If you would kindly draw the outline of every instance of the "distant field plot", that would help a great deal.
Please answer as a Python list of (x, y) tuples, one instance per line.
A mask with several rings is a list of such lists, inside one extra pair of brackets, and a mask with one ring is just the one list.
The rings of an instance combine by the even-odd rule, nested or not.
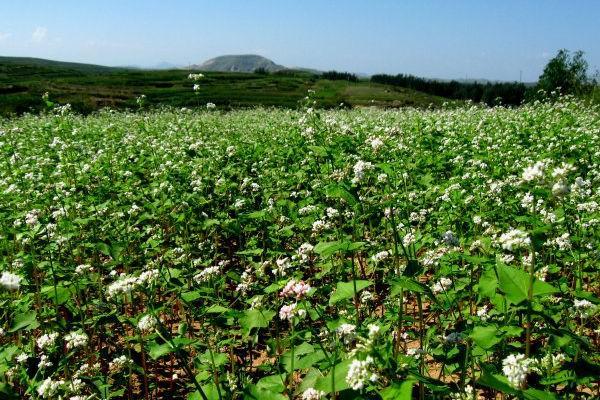
[(240, 108), (256, 106), (297, 108), (309, 89), (316, 90), (320, 107), (336, 107), (341, 103), (352, 106), (376, 105), (386, 107), (414, 106), (419, 107), (439, 106), (444, 102), (443, 98), (393, 86), (372, 84), (366, 80), (357, 82), (333, 81), (321, 79), (315, 73), (287, 70), (265, 74), (226, 72), (206, 72), (199, 91), (192, 91), (192, 84), (187, 78), (189, 70), (142, 70), (106, 67), (83, 64), (55, 62), (43, 60), (0, 57), (0, 115), (19, 114), (43, 109), (42, 93), (48, 92), (53, 100), (63, 104), (70, 103), (75, 111), (87, 113), (106, 107), (121, 108), (137, 108), (136, 97), (146, 95), (146, 106), (198, 107), (210, 102), (224, 108)]

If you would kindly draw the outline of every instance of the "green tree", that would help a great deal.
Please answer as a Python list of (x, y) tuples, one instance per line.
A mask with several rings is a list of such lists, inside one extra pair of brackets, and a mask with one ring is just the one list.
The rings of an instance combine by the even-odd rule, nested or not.
[(548, 93), (557, 90), (564, 94), (581, 94), (589, 88), (587, 72), (588, 64), (584, 57), (584, 51), (577, 51), (571, 56), (568, 50), (562, 48), (553, 59), (549, 61), (538, 81), (538, 89), (542, 89)]

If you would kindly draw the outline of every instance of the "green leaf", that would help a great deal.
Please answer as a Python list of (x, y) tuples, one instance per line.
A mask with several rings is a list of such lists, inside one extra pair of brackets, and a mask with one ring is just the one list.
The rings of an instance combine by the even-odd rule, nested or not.
[(575, 380), (577, 376), (573, 370), (563, 370), (549, 377), (541, 379), (540, 382), (544, 385), (551, 385), (565, 382)]
[(164, 343), (160, 344), (154, 342), (150, 344), (149, 345), (149, 354), (151, 358), (155, 360), (158, 359), (163, 356), (171, 353), (175, 351), (176, 349), (168, 343)]
[(264, 328), (268, 327), (269, 321), (277, 314), (273, 311), (267, 310), (251, 309), (244, 311), (242, 316), (238, 319), (244, 333), (244, 336), (248, 336), (253, 328)]
[(407, 277), (398, 277), (390, 282), (391, 287), (390, 296), (395, 296), (399, 294), (401, 290), (405, 290), (410, 291), (417, 293), (428, 293), (430, 289), (423, 284)]
[(327, 196), (333, 198), (339, 198), (345, 200), (348, 204), (353, 205), (357, 204), (357, 200), (355, 196), (349, 192), (346, 188), (338, 184), (332, 184), (327, 186), (325, 190)]
[(212, 357), (210, 351), (206, 350), (203, 354), (197, 356), (197, 361), (201, 364), (201, 368), (205, 368), (211, 370), (213, 369), (213, 362), (215, 368), (219, 368), (221, 366), (226, 364), (229, 360), (228, 355), (223, 353), (213, 352)]
[(500, 331), (502, 331), (506, 337), (518, 337), (522, 335), (524, 329), (520, 327), (508, 325), (507, 325), (500, 327)]
[(11, 328), (7, 332), (15, 332), (22, 329), (29, 330), (39, 327), (39, 323), (36, 318), (37, 314), (35, 311), (31, 311), (19, 314), (14, 317)]
[(205, 310), (205, 313), (210, 314), (219, 314), (231, 311), (231, 309), (218, 305), (212, 305)]
[(327, 150), (326, 148), (321, 146), (316, 146), (312, 145), (307, 147), (317, 156), (321, 157), (325, 157), (328, 155)]
[(45, 298), (59, 305), (65, 304), (70, 300), (73, 293), (72, 289), (62, 286), (56, 286), (56, 292), (54, 286), (43, 286), (41, 292)]
[(315, 245), (314, 250), (317, 254), (325, 258), (329, 257), (335, 253), (340, 250), (340, 246), (341, 242), (339, 241), (333, 241), (329, 242), (320, 242)]
[[(500, 289), (505, 293), (507, 298), (514, 304), (518, 304), (527, 299), (528, 295), (529, 279), (530, 279), (529, 274), (524, 271), (503, 265), (498, 265), (497, 267)], [(558, 290), (551, 285), (547, 283), (534, 278), (533, 289), (533, 296), (536, 296), (558, 292)]]
[(556, 400), (556, 395), (552, 393), (531, 388), (524, 391), (523, 392), (525, 399), (538, 400)]
[(264, 377), (259, 380), (256, 385), (258, 389), (260, 389), (277, 393), (280, 393), (284, 391), (285, 387), (284, 383), (285, 381), (286, 374), (279, 374), (275, 375), (272, 375)]
[(349, 252), (358, 250), (364, 247), (364, 242), (338, 241), (333, 241), (329, 242), (320, 242), (315, 246), (314, 251), (322, 257), (327, 258), (332, 255), (339, 251), (345, 252)]
[(416, 381), (414, 380), (407, 380), (401, 383), (395, 382), (380, 392), (382, 400), (412, 400), (412, 388)]
[(473, 330), (470, 335), (469, 335), (478, 346), (486, 350), (490, 349), (498, 343), (502, 341), (502, 338), (497, 334), (499, 333), (497, 325), (491, 325), (489, 326), (476, 326)]
[(109, 245), (103, 242), (100, 242), (96, 243), (96, 249), (100, 251), (102, 253), (107, 256), (111, 256), (110, 248)]
[(478, 291), (483, 297), (492, 298), (496, 295), (496, 290), (498, 286), (498, 280), (495, 272), (493, 268), (491, 268), (484, 271), (481, 276), (479, 280), (478, 287)]
[[(329, 305), (335, 304), (343, 300), (353, 298), (354, 296), (354, 282), (350, 281), (351, 282), (338, 282), (336, 289), (332, 294), (329, 300)], [(356, 293), (358, 293), (365, 288), (373, 284), (372, 282), (367, 280), (356, 280)]]
[(262, 389), (255, 385), (250, 384), (246, 386), (244, 396), (244, 400), (288, 400), (288, 397), (284, 396), (283, 394), (274, 392), (269, 390)]
[[(216, 385), (212, 381), (207, 384), (201, 386), (203, 391), (206, 396), (208, 400), (220, 400), (219, 392)], [(202, 396), (198, 390), (189, 394), (187, 398), (189, 400), (203, 400)], [(223, 390), (221, 387), (221, 393)]]
[[(334, 366), (333, 371), (329, 371), (329, 372), (326, 376), (318, 378), (315, 385), (315, 389), (323, 391), (327, 393), (337, 392), (349, 388), (346, 378), (350, 364), (353, 360), (344, 360)], [(333, 383), (332, 380), (332, 374), (333, 376)]]
[(515, 389), (509, 384), (507, 379), (503, 376), (498, 374), (492, 374), (490, 368), (484, 368), (484, 372), (477, 382), (481, 385), (497, 390), (504, 393), (516, 395), (519, 391)]
[(264, 210), (259, 210), (261, 211), (257, 211), (246, 214), (243, 215), (243, 217), (250, 219), (262, 219), (267, 216), (267, 212)]
[(256, 249), (249, 249), (236, 252), (237, 255), (256, 256), (260, 256), (263, 253), (263, 249), (258, 248)]
[(190, 303), (200, 298), (201, 296), (201, 294), (197, 291), (193, 291), (189, 292), (184, 292), (180, 295), (182, 300), (187, 303)]

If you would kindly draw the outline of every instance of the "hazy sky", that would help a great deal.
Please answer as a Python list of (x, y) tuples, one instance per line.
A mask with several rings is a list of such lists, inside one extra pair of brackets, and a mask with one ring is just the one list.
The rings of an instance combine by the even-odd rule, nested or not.
[(600, 0), (496, 0), (463, 1), (459, 0), (418, 1), (352, 0), (338, 1), (318, 0), (210, 0), (0, 0), (0, 55), (27, 56), (110, 65), (130, 65), (151, 66), (163, 61), (178, 64), (198, 63), (217, 55), (257, 53), (284, 65), (369, 73), (409, 73), (421, 76), (443, 78), (483, 78), (518, 81), (521, 70), (524, 82), (536, 80), (547, 61), (560, 48), (585, 50), (591, 73), (600, 67)]

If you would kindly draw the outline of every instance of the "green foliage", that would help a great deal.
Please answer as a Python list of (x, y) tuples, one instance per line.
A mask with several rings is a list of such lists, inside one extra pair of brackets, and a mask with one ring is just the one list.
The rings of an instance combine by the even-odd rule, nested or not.
[[(142, 101), (135, 111), (102, 111), (86, 116), (74, 113), (50, 94), (45, 112), (0, 121), (0, 398), (120, 398), (257, 399), (400, 399), (514, 397), (521, 400), (582, 398), (597, 392), (600, 369), (597, 334), (600, 311), (598, 279), (600, 200), (600, 108), (571, 97), (513, 108), (474, 106), (463, 108), (385, 110), (378, 108), (323, 110), (314, 107), (315, 97), (336, 99), (336, 90), (353, 90), (355, 98), (383, 88), (374, 83), (316, 80), (329, 90), (310, 94), (299, 110), (255, 109), (223, 113), (208, 109), (147, 109)], [(175, 78), (183, 88), (198, 80), (199, 94), (224, 80), (239, 86), (309, 79), (273, 73), (266, 77), (259, 74), (210, 74)], [(133, 78), (132, 71), (120, 71), (122, 80)], [(114, 70), (96, 77), (113, 79)]]
[(590, 81), (587, 74), (588, 64), (584, 57), (584, 51), (577, 51), (571, 55), (567, 49), (561, 49), (553, 58), (549, 60), (538, 80), (538, 89), (542, 90), (548, 93), (557, 91), (563, 94), (575, 94), (580, 95), (589, 92), (591, 88)]

